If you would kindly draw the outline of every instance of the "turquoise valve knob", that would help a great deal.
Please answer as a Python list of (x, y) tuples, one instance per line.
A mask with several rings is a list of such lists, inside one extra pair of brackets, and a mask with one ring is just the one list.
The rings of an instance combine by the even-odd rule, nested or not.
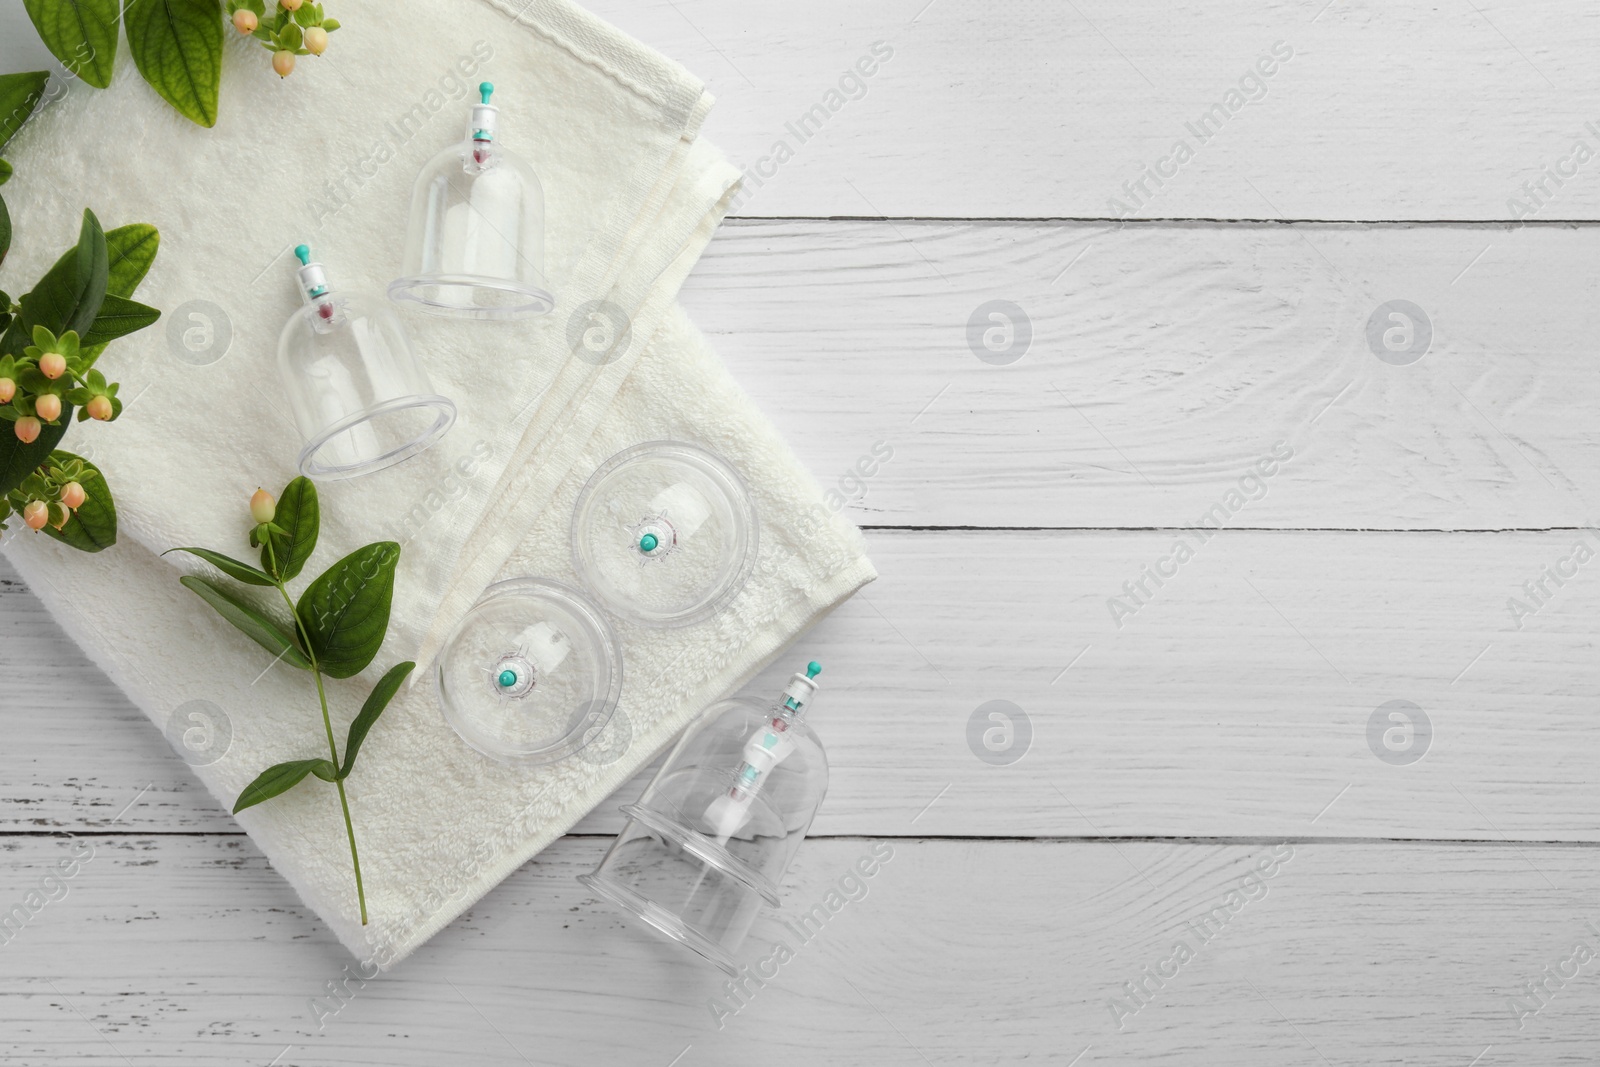
[(820, 674), (822, 668), (819, 662), (813, 661), (808, 664), (807, 673), (807, 678), (813, 678)]
[(641, 538), (639, 544), (640, 551), (647, 553), (653, 551), (658, 547), (659, 541), (655, 534), (651, 533), (646, 533)]
[(503, 688), (510, 688), (516, 684), (518, 679), (516, 672), (510, 669), (506, 669), (501, 671), (497, 679), (499, 685)]
[(310, 250), (308, 245), (304, 244), (300, 244), (294, 249), (294, 253), (302, 265), (309, 266), (310, 262)]
[(482, 99), (482, 103), (486, 105), (490, 103), (490, 97), (494, 91), (494, 86), (490, 81), (485, 81), (480, 83), (478, 88)]

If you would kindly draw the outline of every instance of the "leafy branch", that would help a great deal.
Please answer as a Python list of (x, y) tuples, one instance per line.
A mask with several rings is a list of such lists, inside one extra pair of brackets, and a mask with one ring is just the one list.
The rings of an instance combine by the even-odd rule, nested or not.
[(233, 809), (235, 814), (286, 792), (310, 776), (336, 786), (347, 834), (363, 926), (368, 920), (357, 842), (344, 783), (353, 771), (361, 745), (416, 664), (406, 661), (391, 668), (374, 686), (347, 732), (342, 759), (336, 742), (324, 680), (354, 677), (372, 663), (386, 635), (400, 546), (391, 541), (369, 544), (340, 560), (309, 584), (297, 601), (289, 595), (288, 583), (298, 576), (315, 549), (321, 524), (318, 500), (313, 482), (301, 476), (290, 482), (278, 500), (261, 489), (251, 499), (250, 545), (260, 549), (260, 567), (205, 548), (185, 547), (168, 550), (191, 553), (245, 586), (276, 589), (288, 613), (288, 626), (240, 592), (199, 576), (184, 576), (179, 581), (213, 607), (216, 612), (280, 661), (313, 674), (329, 755), (281, 762), (261, 772), (239, 795)]
[[(161, 313), (130, 298), (154, 261), (160, 241), (156, 228), (140, 223), (104, 231), (92, 211), (85, 210), (76, 246), (63, 254), (30, 291), (15, 300), (0, 290), (0, 423), (0, 498), (0, 534), (13, 515), (20, 515), (25, 525), (83, 551), (98, 552), (116, 541), (116, 513), (109, 487), (97, 467), (82, 458), (57, 448), (73, 420), (112, 421), (123, 412), (117, 386), (95, 367), (109, 342), (155, 323)], [(0, 150), (38, 104), (47, 75), (39, 73), (0, 76)], [(0, 198), (0, 263), (9, 251), (12, 229), (4, 200)], [(11, 167), (0, 159), (0, 185), (11, 175)]]
[(216, 124), (224, 36), (224, 14), (240, 34), (253, 36), (273, 54), (273, 69), (282, 77), (292, 72), (296, 55), (320, 55), (327, 47), (329, 34), (339, 28), (338, 20), (324, 17), (322, 4), (305, 0), (228, 0), (225, 6), (218, 0), (24, 0), (25, 7), (43, 43), (68, 72), (92, 87), (105, 89), (111, 82), (118, 46), (119, 28), (125, 28), (129, 51), (143, 79), (186, 118), (207, 128)]

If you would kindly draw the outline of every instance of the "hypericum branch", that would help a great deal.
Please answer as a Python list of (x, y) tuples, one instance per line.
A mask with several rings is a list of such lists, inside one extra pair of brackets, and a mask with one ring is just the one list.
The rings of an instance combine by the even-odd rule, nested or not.
[[(110, 489), (100, 471), (89, 461), (59, 447), (74, 422), (111, 422), (123, 412), (117, 388), (95, 365), (110, 342), (154, 323), (161, 313), (130, 298), (156, 256), (160, 236), (154, 228), (140, 223), (104, 232), (92, 211), (84, 211), (78, 241), (28, 292), (16, 300), (0, 290), (0, 424), (0, 526), (2, 535), (15, 515), (28, 527), (82, 551), (97, 552), (116, 543), (116, 512)], [(11, 235), (5, 204), (0, 199), (0, 260), (4, 260)], [(15, 89), (6, 83), (29, 76), (0, 76), (0, 100)], [(10, 171), (0, 159), (0, 183)], [(8, 134), (0, 129), (0, 148)]]
[(361, 744), (415, 664), (407, 661), (390, 669), (373, 688), (348, 730), (342, 761), (335, 737), (324, 678), (344, 679), (363, 671), (374, 660), (386, 633), (400, 546), (390, 541), (370, 544), (345, 557), (312, 582), (295, 601), (289, 594), (288, 583), (298, 575), (315, 548), (321, 522), (315, 486), (302, 476), (289, 483), (279, 501), (259, 488), (252, 498), (250, 544), (261, 549), (261, 568), (206, 549), (190, 547), (171, 549), (193, 554), (244, 585), (276, 588), (290, 614), (289, 632), (261, 608), (243, 596), (207, 579), (187, 575), (179, 581), (209, 603), (220, 615), (283, 662), (312, 674), (318, 694), (329, 757), (292, 760), (265, 769), (241, 792), (232, 810), (236, 813), (277, 796), (311, 776), (336, 785), (348, 839), (362, 924), (369, 922), (354, 826), (344, 782), (352, 772)]

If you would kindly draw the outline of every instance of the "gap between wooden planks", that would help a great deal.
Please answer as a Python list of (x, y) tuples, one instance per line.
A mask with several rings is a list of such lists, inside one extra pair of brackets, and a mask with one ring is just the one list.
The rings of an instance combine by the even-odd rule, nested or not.
[[(1499, 1062), (1587, 1062), (1600, 982), (1590, 969), (1554, 987), (1537, 1013), (1517, 1013), (1527, 983), (1570, 957), (1576, 941), (1597, 947), (1599, 872), (1593, 849), (1472, 845), (1086, 843), (837, 839), (809, 841), (788, 878), (783, 909), (763, 915), (742, 955), (759, 973), (734, 996), (719, 971), (632, 926), (574, 881), (597, 861), (607, 841), (568, 837), (515, 874), (392, 974), (368, 982), (246, 839), (219, 836), (109, 838), (7, 840), (10, 895), (16, 897), (74, 851), (93, 855), (1, 950), (0, 1047), (14, 1064), (57, 1063), (90, 1051), (167, 1063), (432, 1064), (465, 1056), (479, 1063), (747, 1063), (755, 1041), (766, 1063), (1016, 1063), (1225, 1062), (1466, 1064), (1492, 1046)], [(1179, 940), (1191, 951), (1172, 964)]]
[[(833, 783), (814, 829), (819, 834), (1114, 837), (1239, 836), (1566, 841), (1598, 840), (1589, 733), (1597, 689), (1593, 617), (1600, 600), (1594, 560), (1517, 629), (1507, 604), (1525, 582), (1570, 553), (1574, 533), (1375, 533), (1230, 531), (1214, 535), (1131, 615), (1115, 620), (1107, 603), (1192, 533), (1158, 531), (872, 531), (871, 552), (884, 577), (806, 636), (790, 658), (822, 660), (828, 680), (813, 719), (830, 752)], [(12, 715), (15, 757), (0, 772), (9, 830), (103, 829), (137, 787), (152, 785), (129, 828), (156, 832), (233, 831), (236, 825), (194, 781), (160, 736), (72, 647), (19, 585), (0, 596), (9, 629), (2, 664), (17, 708), (50, 707), (51, 713)], [(1421, 759), (1407, 766), (1382, 762), (1369, 738), (1372, 717), (1396, 699), (1417, 705), (1432, 725)], [(979, 757), (971, 719), (995, 699), (1021, 708), (1030, 732), (1017, 761), (998, 766)], [(615, 832), (617, 798), (580, 823), (580, 832)], [(751, 692), (776, 691), (795, 665), (785, 659), (752, 683)]]
[[(759, 168), (760, 183), (737, 209), (758, 216), (1105, 217), (1117, 197), (1146, 218), (1513, 219), (1512, 197), (1534, 204), (1537, 218), (1600, 219), (1600, 108), (1594, 107), (1600, 16), (1575, 0), (1529, 5), (1373, 3), (1366, 0), (1116, 4), (1105, 0), (1064, 4), (978, 5), (951, 0), (906, 0), (868, 5), (842, 0), (803, 5), (723, 0), (596, 0), (589, 8), (704, 77), (718, 100), (704, 133), (742, 167)], [(1181, 142), (1194, 154), (1158, 185), (1146, 177), (1144, 204), (1125, 192)], [(1192, 131), (1216, 105), (1231, 105), (1224, 119)], [(874, 73), (840, 82), (865, 56)], [(1543, 182), (1542, 204), (1530, 201), (1524, 183)], [(870, 49), (881, 40), (894, 56), (878, 63)], [(1592, 158), (1576, 165), (1572, 148), (1585, 141)], [(1271, 54), (1280, 41), (1294, 56), (1280, 63)], [(1274, 72), (1247, 82), (1264, 57)]]

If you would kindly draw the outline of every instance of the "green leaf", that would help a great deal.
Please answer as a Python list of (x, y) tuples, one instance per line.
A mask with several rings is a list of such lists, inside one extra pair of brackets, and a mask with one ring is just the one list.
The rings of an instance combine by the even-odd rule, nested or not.
[(119, 0), (23, 0), (27, 11), (47, 48), (64, 67), (92, 86), (103, 89), (110, 83), (117, 46), (119, 15)]
[(23, 444), (8, 427), (0, 429), (0, 494), (8, 493), (17, 487), (44, 462), (65, 434), (69, 426), (72, 410), (71, 405), (64, 405), (62, 415), (56, 425), (44, 424), (38, 438), (31, 444)]
[(297, 610), (320, 669), (332, 678), (346, 678), (357, 674), (372, 662), (384, 641), (390, 612), (395, 571), (401, 547), (395, 542), (378, 542), (360, 548), (334, 565), (307, 588), (300, 599)]
[(66, 378), (54, 380), (48, 379), (35, 367), (30, 366), (19, 372), (16, 379), (20, 387), (29, 393), (37, 395), (51, 393), (64, 396), (68, 382)]
[(0, 150), (14, 136), (26, 121), (42, 98), (49, 75), (46, 71), (0, 75), (0, 116), (5, 116), (0, 121)]
[[(3, 264), (11, 242), (12, 232), (12, 226), (9, 214), (4, 199), (0, 197), (0, 264)], [(4, 313), (6, 308), (0, 307), (0, 313)]]
[(0, 185), (5, 184), (12, 176), (14, 172), (12, 165), (4, 159), (0, 159)]
[(92, 211), (85, 209), (81, 226), (78, 245), (73, 256), (75, 267), (75, 282), (79, 294), (78, 301), (56, 329), (58, 335), (72, 329), (81, 336), (88, 332), (100, 312), (107, 290), (109, 278), (108, 246), (102, 227)]
[(32, 290), (21, 298), (21, 311), (0, 346), (0, 354), (20, 354), (27, 340), (13, 350), (13, 333), (18, 332), (30, 339), (35, 326), (43, 325), (58, 336), (70, 329), (84, 335), (96, 319), (106, 294), (108, 275), (107, 241), (92, 211), (85, 210), (78, 246), (61, 257)]
[(187, 575), (180, 578), (180, 582), (207, 602), (226, 620), (284, 662), (300, 669), (310, 669), (310, 662), (296, 644), (271, 620), (254, 607), (229, 592), (202, 578)]
[(148, 271), (156, 256), (160, 241), (159, 232), (153, 225), (136, 223), (115, 228), (105, 233), (108, 253), (108, 294), (129, 299)]
[(130, 52), (144, 80), (185, 117), (204, 127), (215, 126), (224, 32), (220, 4), (215, 0), (131, 0), (124, 14)]
[(103, 346), (111, 341), (149, 326), (159, 319), (161, 312), (144, 304), (108, 293), (104, 298), (100, 311), (87, 332), (81, 337), (81, 344), (86, 347)]
[(278, 568), (277, 573), (282, 580), (289, 581), (298, 575), (313, 552), (319, 535), (320, 513), (318, 498), (314, 483), (302, 476), (290, 481), (277, 502), (274, 522), (283, 532), (271, 534), (271, 553), (264, 545), (261, 553), (262, 567), (269, 573), (273, 573), (274, 560)]
[(304, 759), (277, 764), (264, 771), (241, 792), (233, 808), (234, 814), (284, 793), (312, 774), (325, 781), (334, 781), (337, 775), (337, 770), (333, 763), (326, 759)]
[(347, 778), (352, 771), (358, 753), (365, 737), (392, 700), (405, 678), (415, 667), (415, 662), (404, 662), (390, 669), (376, 685), (369, 695), (360, 712), (349, 728), (343, 765), (339, 773), (339, 779)]
[(78, 550), (91, 553), (98, 552), (115, 544), (117, 537), (117, 514), (112, 494), (102, 473), (90, 463), (71, 453), (63, 451), (53, 451), (48, 458), (52, 464), (61, 465), (74, 460), (84, 465), (85, 473), (77, 479), (87, 494), (86, 499), (60, 531), (48, 525), (41, 532)]
[[(106, 232), (108, 256), (108, 274), (107, 297), (129, 298), (150, 269), (159, 247), (159, 234), (155, 227), (145, 224), (129, 224)], [(105, 344), (85, 345), (83, 357), (86, 366), (93, 366), (105, 349)]]
[(216, 567), (228, 576), (252, 586), (269, 587), (274, 585), (271, 576), (246, 563), (207, 549), (192, 547), (180, 547), (167, 550), (163, 555), (173, 552), (186, 552), (192, 554)]

